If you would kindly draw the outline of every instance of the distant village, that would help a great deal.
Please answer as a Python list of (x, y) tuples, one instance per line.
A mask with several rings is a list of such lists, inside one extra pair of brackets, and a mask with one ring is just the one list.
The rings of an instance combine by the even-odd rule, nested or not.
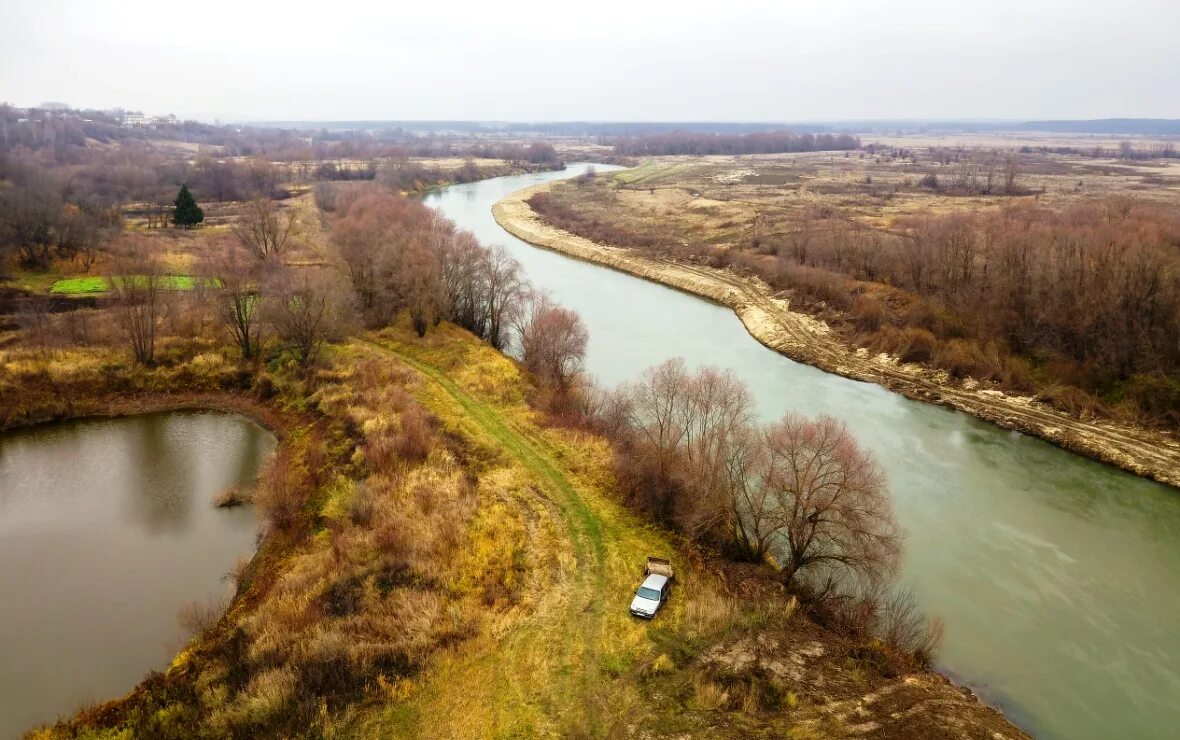
[[(123, 128), (137, 128), (157, 126), (174, 126), (180, 123), (179, 119), (173, 114), (148, 115), (140, 112), (116, 109), (102, 112), (111, 116), (117, 120)], [(47, 102), (36, 108), (25, 109), (25, 115), (17, 119), (16, 123), (29, 123), (39, 119), (33, 117), (39, 113), (48, 118), (71, 118), (79, 120), (85, 123), (89, 123), (93, 120), (82, 116), (82, 112), (71, 108), (67, 103)]]

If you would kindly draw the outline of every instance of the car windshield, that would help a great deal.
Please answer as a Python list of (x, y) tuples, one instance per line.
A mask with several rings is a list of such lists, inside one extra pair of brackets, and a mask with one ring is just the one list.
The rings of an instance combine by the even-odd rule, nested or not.
[(637, 595), (642, 598), (656, 601), (660, 600), (660, 595), (659, 591), (645, 587), (640, 587), (637, 592)]

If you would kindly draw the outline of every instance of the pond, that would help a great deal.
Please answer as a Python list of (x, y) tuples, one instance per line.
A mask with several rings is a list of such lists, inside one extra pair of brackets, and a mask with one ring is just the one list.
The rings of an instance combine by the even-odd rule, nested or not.
[(177, 616), (187, 603), (208, 603), (228, 597), (233, 586), (225, 576), (255, 551), (258, 526), (252, 507), (216, 509), (212, 498), (232, 484), (251, 484), (277, 442), (271, 434), (244, 417), (214, 412), (172, 412), (113, 419), (85, 420), (47, 425), (0, 434), (0, 739), (15, 737), (35, 724), (51, 722), (84, 704), (125, 695), (149, 670), (163, 670), (188, 637)]

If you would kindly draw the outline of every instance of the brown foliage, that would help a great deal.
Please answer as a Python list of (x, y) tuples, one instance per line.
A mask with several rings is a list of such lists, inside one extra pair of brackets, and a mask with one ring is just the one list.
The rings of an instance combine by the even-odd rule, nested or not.
[(137, 237), (124, 240), (115, 263), (115, 275), (110, 278), (111, 291), (126, 343), (137, 363), (150, 365), (155, 359), (156, 338), (166, 305), (164, 291), (167, 278), (160, 264), (144, 238)]
[(316, 271), (300, 271), (293, 268), (279, 267), (271, 271), (267, 279), (265, 308), (268, 319), (276, 334), (295, 356), (300, 366), (307, 367), (316, 361), (324, 344), (340, 337), (347, 327), (348, 317), (339, 286), (331, 275)]
[(198, 271), (209, 280), (215, 280), (218, 288), (211, 297), (214, 315), (222, 327), (230, 334), (237, 345), (243, 359), (250, 360), (259, 352), (261, 340), (261, 294), (264, 271), (239, 243), (231, 239), (223, 239), (214, 242), (204, 254)]
[(291, 532), (304, 521), (302, 511), (313, 491), (313, 482), (301, 452), (306, 451), (292, 449), (293, 445), (282, 445), (266, 464), (259, 476), (254, 502), (264, 520), (273, 528), (282, 532)]
[(693, 155), (712, 154), (738, 154), (849, 150), (859, 148), (860, 143), (857, 137), (848, 134), (812, 133), (797, 134), (786, 130), (771, 130), (744, 134), (723, 134), (702, 132), (676, 131), (664, 134), (652, 134), (632, 137), (622, 136), (616, 139), (613, 150), (618, 154), (641, 156), (687, 154)]
[(297, 220), (291, 211), (283, 212), (274, 201), (268, 198), (259, 197), (250, 202), (234, 227), (234, 232), (244, 247), (260, 261), (281, 256), (286, 249), (292, 237), (297, 234)]
[(929, 330), (907, 326), (900, 334), (898, 338), (897, 351), (898, 358), (903, 362), (913, 362), (922, 363), (929, 362), (933, 357), (936, 341), (934, 336)]
[(529, 309), (519, 329), (519, 340), (522, 358), (526, 367), (547, 387), (561, 391), (569, 388), (581, 370), (588, 341), (588, 333), (578, 314), (555, 303), (543, 292), (531, 298)]
[(502, 349), (509, 340), (507, 329), (518, 313), (527, 288), (518, 262), (502, 247), (484, 248), (469, 234), (455, 231), (454, 225), (419, 202), (371, 187), (353, 191), (350, 203), (335, 203), (339, 215), (333, 220), (332, 243), (337, 256), (345, 268), (358, 312), (369, 326), (387, 325), (400, 308), (408, 308), (416, 331), (422, 337), (430, 326), (447, 317)]

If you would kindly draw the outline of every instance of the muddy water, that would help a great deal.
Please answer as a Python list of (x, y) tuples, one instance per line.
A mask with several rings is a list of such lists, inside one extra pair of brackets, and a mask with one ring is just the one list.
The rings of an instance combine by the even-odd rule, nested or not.
[(606, 385), (633, 378), (644, 368), (678, 355), (693, 365), (710, 364), (731, 368), (753, 389), (761, 415), (769, 420), (789, 410), (840, 417), (877, 455), (888, 472), (899, 517), (909, 533), (904, 575), (928, 613), (943, 617), (948, 628), (939, 666), (1004, 710), (1012, 720), (1045, 738), (1175, 737), (1180, 727), (1180, 493), (1076, 456), (1036, 439), (1009, 432), (946, 409), (910, 401), (874, 385), (853, 381), (798, 364), (757, 344), (730, 310), (658, 285), (527, 245), (502, 230), (492, 219), (491, 205), (507, 194), (542, 181), (577, 175), (582, 166), (564, 171), (503, 178), (452, 187), (427, 197), (427, 202), (488, 243), (506, 244), (524, 265), (532, 281), (584, 316), (590, 332), (588, 370)]
[(272, 435), (241, 416), (202, 412), (157, 414), (51, 425), (0, 435), (0, 740), (8, 740), (38, 723), (49, 722), (87, 702), (117, 697), (129, 691), (149, 670), (163, 670), (186, 638), (176, 616), (185, 603), (223, 598), (230, 586), (222, 577), (254, 550), (257, 526), (251, 506), (222, 511), (211, 504), (214, 495), (233, 483), (250, 483), (276, 443)]

